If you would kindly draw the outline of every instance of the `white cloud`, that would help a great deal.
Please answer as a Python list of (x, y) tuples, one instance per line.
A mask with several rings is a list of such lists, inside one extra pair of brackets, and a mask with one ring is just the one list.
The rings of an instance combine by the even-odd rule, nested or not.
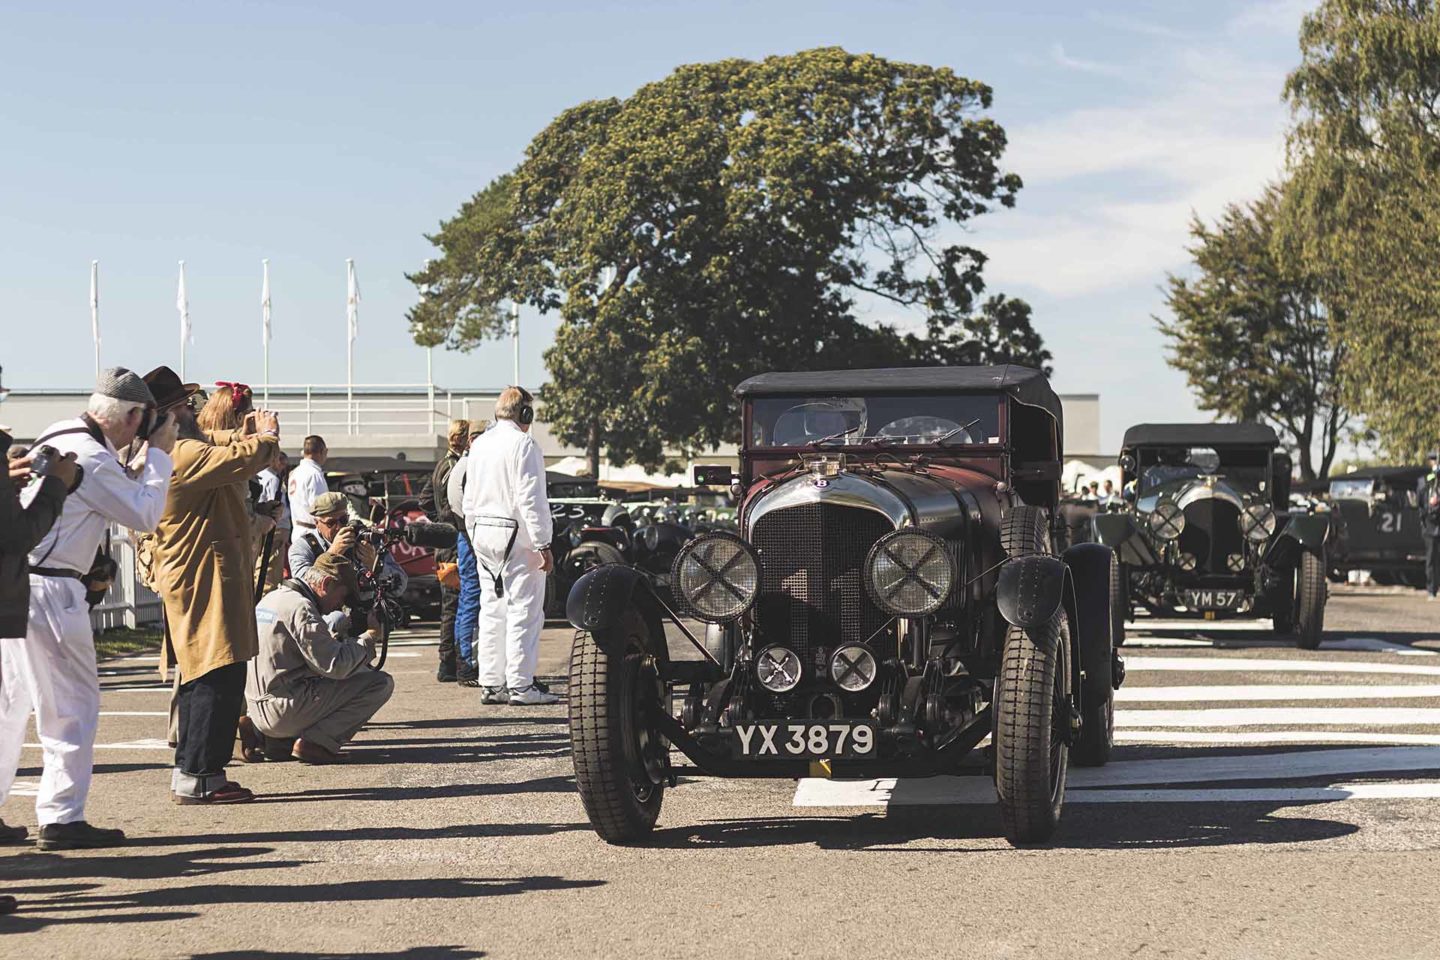
[(1097, 11), (1089, 11), (1088, 16), (1091, 21), (1122, 31), (1161, 39), (1182, 40), (1186, 38), (1186, 34), (1167, 26), (1124, 16), (1104, 13)]
[[(1222, 27), (1220, 38), (1169, 54), (1163, 73), (1147, 77), (1146, 88), (1160, 91), (1152, 97), (1124, 105), (1082, 107), (1038, 122), (1010, 127), (1006, 163), (1027, 182), (1017, 210), (985, 219), (968, 239), (990, 254), (986, 282), (996, 289), (1033, 288), (1056, 297), (1081, 296), (1138, 285), (1158, 286), (1166, 273), (1184, 268), (1191, 212), (1212, 220), (1229, 203), (1250, 200), (1283, 171), (1286, 112), (1279, 95), (1287, 66), (1247, 57), (1243, 37), (1246, 31), (1279, 29), (1286, 16), (1290, 32), (1297, 29), (1304, 4), (1267, 1), (1244, 11)], [(1028, 204), (1026, 196), (1044, 196), (1045, 209)], [(1133, 88), (1116, 93), (1131, 97)]]
[(1092, 74), (1115, 77), (1123, 76), (1126, 71), (1119, 66), (1093, 61), (1075, 58), (1068, 55), (1061, 43), (1057, 41), (1051, 47), (1051, 60), (1056, 64), (1067, 69)]

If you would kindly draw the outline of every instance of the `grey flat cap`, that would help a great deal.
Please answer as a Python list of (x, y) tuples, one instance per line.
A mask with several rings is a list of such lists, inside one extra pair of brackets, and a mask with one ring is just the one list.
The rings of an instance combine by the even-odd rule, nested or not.
[(104, 369), (97, 378), (95, 392), (102, 395), (124, 402), (152, 405), (156, 404), (155, 398), (141, 377), (127, 368), (121, 367)]

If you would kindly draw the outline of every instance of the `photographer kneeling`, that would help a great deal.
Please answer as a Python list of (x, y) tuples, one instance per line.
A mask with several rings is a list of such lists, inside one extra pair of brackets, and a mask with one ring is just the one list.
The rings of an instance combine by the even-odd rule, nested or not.
[(378, 620), (372, 615), (368, 630), (353, 639), (344, 618), (332, 627), (325, 620), (355, 598), (358, 587), (352, 564), (329, 552), (315, 559), (303, 575), (286, 581), (262, 599), (255, 612), (261, 652), (250, 664), (246, 688), (249, 718), (259, 732), (272, 739), (296, 738), (290, 755), (309, 763), (333, 763), (341, 760), (340, 750), (389, 699), (394, 687), (390, 674), (368, 668), (380, 638)]
[[(357, 539), (355, 529), (350, 526), (346, 499), (341, 493), (330, 492), (319, 496), (313, 502), (314, 529), (295, 539), (291, 545), (288, 558), (292, 578), (300, 578), (320, 556), (326, 553), (349, 560), (353, 565), (357, 575), (373, 568), (377, 555), (377, 550), (374, 544)], [(386, 552), (382, 561), (382, 569), (387, 577), (398, 578), (393, 593), (396, 597), (404, 593), (408, 578), (396, 561)]]

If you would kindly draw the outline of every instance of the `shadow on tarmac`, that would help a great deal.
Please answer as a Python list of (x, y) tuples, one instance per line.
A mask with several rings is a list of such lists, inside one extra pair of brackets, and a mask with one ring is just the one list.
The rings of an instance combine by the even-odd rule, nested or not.
[[(1334, 820), (1274, 816), (1274, 809), (1292, 809), (1303, 804), (1235, 803), (1218, 808), (1212, 803), (1069, 805), (1053, 842), (1035, 846), (1040, 849), (1160, 850), (1252, 844), (1307, 843), (1357, 834), (1358, 825)], [(709, 821), (695, 825), (660, 829), (639, 846), (663, 848), (813, 845), (821, 849), (924, 853), (974, 853), (982, 849), (917, 845), (917, 841), (993, 840), (1004, 836), (997, 808), (987, 805), (927, 805), (852, 816), (807, 816)]]
[(341, 953), (315, 953), (288, 951), (281, 952), (248, 950), (198, 954), (192, 954), (192, 960), (248, 960), (253, 957), (262, 960), (348, 960), (352, 958), (359, 960), (478, 960), (487, 956), (485, 952), (454, 945), (415, 947), (399, 951), (359, 953), (348, 951)]

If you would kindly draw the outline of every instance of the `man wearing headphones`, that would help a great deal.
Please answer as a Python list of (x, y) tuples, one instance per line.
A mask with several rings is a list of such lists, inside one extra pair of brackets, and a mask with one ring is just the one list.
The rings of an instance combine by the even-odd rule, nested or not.
[(550, 549), (552, 522), (547, 495), (543, 454), (529, 434), (534, 418), (533, 396), (521, 387), (511, 386), (502, 391), (495, 408), (496, 425), (472, 442), (467, 464), (462, 508), (479, 570), (481, 602), (476, 649), (479, 682), (483, 688), (482, 703), (525, 706), (555, 703), (559, 698), (534, 686), (539, 639), (544, 617), (545, 576), (555, 564)]

